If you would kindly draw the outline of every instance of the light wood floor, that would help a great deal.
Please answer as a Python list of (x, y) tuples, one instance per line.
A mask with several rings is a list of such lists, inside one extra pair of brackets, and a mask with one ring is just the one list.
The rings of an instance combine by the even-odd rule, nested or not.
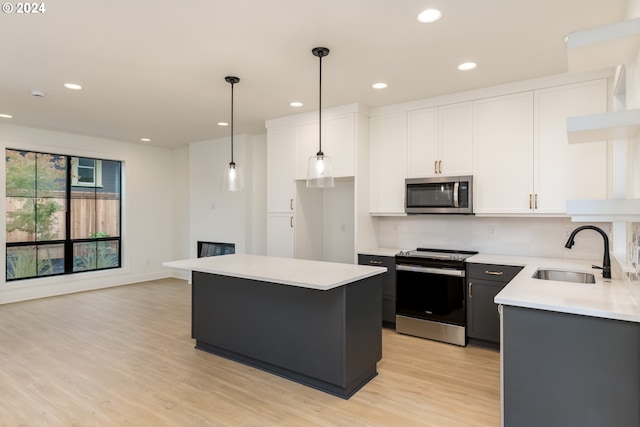
[(499, 426), (499, 353), (471, 346), (465, 348), (397, 334), (392, 330), (383, 329), (383, 358), (378, 365), (379, 375), (347, 401), (256, 369), (197, 350), (190, 336), (190, 286), (181, 280), (166, 279), (150, 282), (0, 306), (0, 425), (7, 426), (342, 426), (348, 427), (363, 426)]

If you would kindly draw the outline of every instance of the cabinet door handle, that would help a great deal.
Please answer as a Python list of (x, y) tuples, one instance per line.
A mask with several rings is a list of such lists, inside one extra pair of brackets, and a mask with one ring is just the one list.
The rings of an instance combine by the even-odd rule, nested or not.
[(436, 159), (434, 162), (434, 173), (436, 174), (438, 173), (438, 169), (437, 166), (438, 162)]
[(502, 276), (504, 273), (501, 271), (485, 271), (485, 274), (498, 276)]
[(370, 259), (369, 264), (374, 265), (382, 265), (382, 261), (376, 260), (371, 260)]
[(438, 173), (440, 174), (442, 173), (442, 169), (441, 164), (442, 166), (442, 162), (440, 159), (438, 162)]
[(532, 199), (533, 201), (533, 196), (531, 193), (529, 196), (529, 209), (533, 209), (533, 204)]
[(293, 216), (291, 216), (290, 219), (290, 228), (293, 228), (294, 227), (293, 222)]
[(293, 211), (293, 199), (294, 198), (290, 199), (290, 210)]
[(472, 284), (470, 281), (468, 288), (468, 296), (471, 300), (472, 296)]
[(537, 192), (534, 196), (534, 208), (537, 209), (538, 209), (538, 197)]

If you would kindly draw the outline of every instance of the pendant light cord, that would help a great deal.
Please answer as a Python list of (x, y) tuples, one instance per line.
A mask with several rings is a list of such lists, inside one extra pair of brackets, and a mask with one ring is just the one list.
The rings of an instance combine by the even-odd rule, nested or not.
[(234, 164), (234, 83), (235, 82), (231, 81), (231, 164)]
[(241, 80), (237, 77), (233, 76), (226, 76), (225, 81), (231, 84), (231, 121), (230, 125), (231, 129), (231, 160), (230, 165), (235, 165), (234, 160), (234, 101), (234, 84), (238, 83)]
[(322, 59), (323, 55), (321, 53), (319, 56), (319, 151), (316, 155), (323, 156), (322, 147), (322, 138), (321, 140), (322, 132)]
[(321, 137), (322, 133), (322, 58), (330, 53), (328, 48), (322, 47), (317, 47), (312, 50), (313, 55), (319, 57), (319, 150), (316, 156), (323, 156), (324, 154), (322, 151), (322, 141)]

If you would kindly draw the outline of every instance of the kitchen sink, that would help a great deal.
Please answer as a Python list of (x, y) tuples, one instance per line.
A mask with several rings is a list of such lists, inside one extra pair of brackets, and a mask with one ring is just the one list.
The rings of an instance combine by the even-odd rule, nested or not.
[(570, 271), (563, 270), (543, 269), (539, 269), (533, 274), (532, 278), (544, 280), (551, 280), (568, 282), (581, 283), (595, 283), (595, 276), (590, 273)]

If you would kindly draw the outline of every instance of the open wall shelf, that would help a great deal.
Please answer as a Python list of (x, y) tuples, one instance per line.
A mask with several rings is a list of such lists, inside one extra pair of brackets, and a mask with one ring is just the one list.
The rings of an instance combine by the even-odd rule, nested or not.
[(571, 216), (573, 222), (613, 222), (617, 221), (632, 222), (640, 222), (640, 199), (609, 199), (605, 200), (567, 200), (567, 214)]
[(570, 72), (579, 72), (633, 63), (640, 47), (640, 17), (629, 20), (580, 31), (569, 34), (566, 41), (568, 58), (568, 68)]
[(630, 139), (635, 137), (640, 127), (640, 109), (633, 109), (573, 117), (567, 118), (567, 131), (569, 143), (580, 143), (602, 141), (607, 141), (619, 139)]

